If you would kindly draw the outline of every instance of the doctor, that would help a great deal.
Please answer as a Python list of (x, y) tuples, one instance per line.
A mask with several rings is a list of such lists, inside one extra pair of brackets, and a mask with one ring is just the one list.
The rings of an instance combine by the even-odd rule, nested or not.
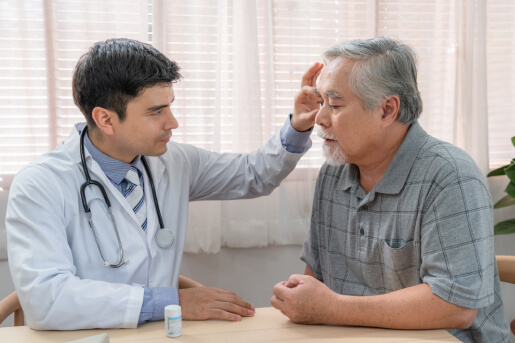
[[(142, 322), (163, 319), (164, 305), (181, 304), (184, 319), (197, 320), (215, 318), (234, 321), (254, 314), (254, 308), (232, 292), (203, 286), (179, 275), (187, 224), (188, 202), (193, 200), (250, 198), (269, 194), (291, 172), (302, 155), (312, 145), (309, 136), (316, 113), (317, 102), (300, 91), (296, 98), (294, 113), (279, 132), (262, 148), (250, 154), (220, 154), (169, 141), (179, 124), (170, 110), (175, 98), (172, 84), (180, 79), (179, 67), (150, 45), (127, 39), (114, 39), (96, 43), (78, 62), (73, 77), (73, 100), (85, 117), (87, 124), (76, 124), (68, 140), (22, 169), (15, 178), (10, 190), (6, 219), (9, 263), (12, 276), (29, 326), (39, 330), (66, 330), (96, 328), (133, 328)], [(317, 63), (307, 71), (302, 80), (303, 86), (313, 86), (323, 65)]]

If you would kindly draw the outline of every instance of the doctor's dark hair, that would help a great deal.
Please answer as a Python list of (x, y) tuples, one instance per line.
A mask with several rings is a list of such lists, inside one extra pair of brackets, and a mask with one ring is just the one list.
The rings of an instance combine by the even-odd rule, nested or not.
[(112, 39), (95, 43), (79, 60), (75, 68), (72, 81), (72, 89), (74, 102), (84, 115), (90, 128), (96, 127), (92, 114), (93, 109), (98, 106), (116, 112), (121, 122), (126, 118), (126, 108), (128, 103), (143, 92), (147, 88), (160, 84), (171, 84), (181, 78), (178, 65), (152, 46), (138, 41), (127, 39)]
[(398, 117), (398, 121), (406, 124), (410, 124), (416, 121), (422, 111), (422, 101), (417, 84), (417, 74), (415, 54), (409, 46), (389, 38), (381, 37), (371, 39), (346, 42), (336, 45), (324, 53), (324, 59), (331, 61), (339, 57), (347, 58), (355, 62), (349, 78), (349, 87), (361, 100), (363, 107), (369, 111), (373, 109), (390, 96), (397, 95), (400, 99), (400, 105)]

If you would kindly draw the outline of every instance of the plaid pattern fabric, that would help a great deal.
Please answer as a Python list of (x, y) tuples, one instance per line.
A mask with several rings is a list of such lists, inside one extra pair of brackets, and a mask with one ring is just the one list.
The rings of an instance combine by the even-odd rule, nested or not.
[(146, 207), (144, 193), (140, 183), (138, 172), (135, 167), (131, 166), (125, 177), (128, 182), (128, 186), (124, 193), (124, 196), (127, 200), (133, 209), (134, 213), (135, 213), (139, 223), (143, 230), (146, 230), (147, 224)]
[(324, 165), (319, 173), (313, 205), (311, 229), (300, 257), (330, 289), (341, 294), (361, 296), (382, 294), (427, 282), (434, 294), (447, 301), (463, 307), (480, 309), (473, 325), (465, 330), (448, 330), (459, 339), (466, 342), (509, 342), (508, 326), (503, 309), (493, 247), (493, 224), (491, 199), (485, 179), (471, 158), (460, 149), (429, 136), (416, 122), (410, 129), (404, 141), (381, 181), (367, 195), (359, 184), (359, 171), (355, 165), (333, 166)]

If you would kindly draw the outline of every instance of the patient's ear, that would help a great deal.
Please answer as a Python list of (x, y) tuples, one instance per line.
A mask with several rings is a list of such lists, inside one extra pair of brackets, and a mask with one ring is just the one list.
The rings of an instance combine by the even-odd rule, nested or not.
[(393, 95), (383, 101), (382, 106), (381, 128), (385, 128), (396, 122), (398, 118), (400, 104), (400, 100), (397, 95)]
[(118, 114), (113, 111), (97, 106), (93, 109), (92, 114), (93, 119), (96, 123), (97, 127), (103, 134), (110, 135), (114, 134), (114, 129), (113, 125), (118, 119)]

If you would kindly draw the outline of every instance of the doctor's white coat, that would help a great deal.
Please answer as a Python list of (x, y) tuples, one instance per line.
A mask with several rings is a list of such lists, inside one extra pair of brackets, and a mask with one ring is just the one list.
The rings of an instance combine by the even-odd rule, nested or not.
[[(164, 250), (156, 245), (154, 235), (159, 226), (147, 174), (143, 172), (148, 222), (147, 232), (141, 230), (134, 213), (123, 196), (111, 183), (86, 150), (86, 161), (92, 178), (103, 184), (111, 203), (112, 210), (128, 262), (119, 268), (105, 268), (83, 209), (79, 190), (85, 179), (80, 161), (78, 132), (74, 128), (69, 139), (53, 151), (42, 156), (24, 168), (16, 175), (10, 190), (6, 219), (9, 264), (15, 286), (30, 328), (49, 330), (67, 330), (93, 328), (133, 328), (137, 326), (144, 293), (143, 287), (177, 287), (188, 216), (188, 202), (193, 200), (250, 198), (269, 194), (294, 168), (302, 154), (288, 153), (281, 144), (278, 132), (263, 148), (249, 154), (217, 154), (188, 145), (170, 142), (166, 153), (158, 157), (146, 157), (152, 174), (165, 227), (173, 231), (175, 243)], [(106, 260), (112, 263), (118, 260), (119, 250), (114, 229), (106, 211), (102, 195), (97, 188), (87, 187), (86, 197), (93, 216), (93, 222)]]

